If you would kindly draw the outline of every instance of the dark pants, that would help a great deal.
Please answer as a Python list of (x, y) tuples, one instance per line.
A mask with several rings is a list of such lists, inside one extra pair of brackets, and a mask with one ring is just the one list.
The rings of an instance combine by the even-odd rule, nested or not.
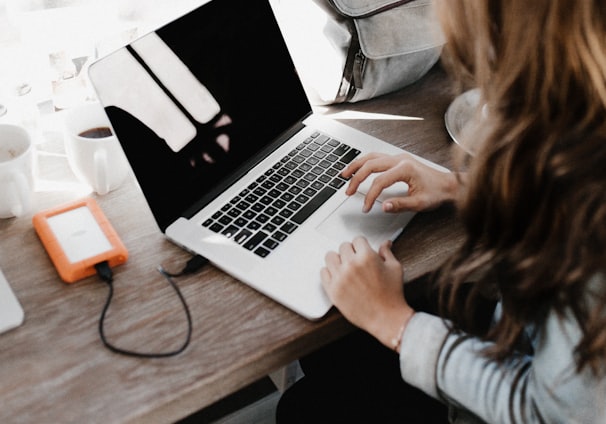
[[(278, 405), (276, 418), (278, 424), (304, 423), (308, 424), (327, 423), (397, 423), (406, 424), (425, 423), (432, 424), (447, 423), (447, 407), (443, 404), (404, 382), (401, 378), (398, 355), (361, 330), (355, 332), (300, 360), (305, 376), (283, 394)], [(435, 302), (429, 292), (426, 279), (421, 279), (406, 285), (406, 297), (415, 309), (431, 312), (435, 309)]]

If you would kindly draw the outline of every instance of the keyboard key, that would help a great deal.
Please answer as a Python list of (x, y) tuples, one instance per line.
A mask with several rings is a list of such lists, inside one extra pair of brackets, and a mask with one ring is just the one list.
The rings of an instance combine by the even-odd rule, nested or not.
[(294, 197), (294, 195), (290, 193), (286, 192), (287, 193), (283, 193), (280, 197), (280, 199), (285, 200), (283, 201), (287, 202), (291, 201)]
[(249, 194), (244, 200), (249, 203), (253, 204), (254, 203), (258, 200), (258, 198), (264, 194), (265, 194), (266, 190), (261, 188), (257, 188), (254, 192), (254, 194)]
[(238, 227), (234, 225), (230, 225), (220, 234), (222, 234), (229, 238), (230, 238), (236, 234), (238, 230)]
[(275, 239), (281, 242), (285, 240), (287, 237), (287, 235), (280, 231), (277, 231), (271, 236)]
[(320, 181), (325, 184), (329, 183), (332, 179), (329, 175), (322, 175), (317, 179)]
[(305, 195), (301, 194), (295, 198), (295, 202), (296, 201), (302, 204), (306, 203), (309, 199), (309, 197)]
[(243, 229), (234, 237), (234, 241), (239, 244), (241, 244), (245, 242), (253, 233), (249, 230), (245, 229)]
[(291, 201), (287, 206), (288, 208), (293, 210), (294, 211), (295, 211), (301, 208), (301, 203), (295, 201)]
[(291, 234), (297, 227), (298, 226), (289, 221), (288, 221), (279, 229), (283, 232), (287, 234)]
[(234, 218), (236, 218), (240, 215), (242, 211), (236, 208), (232, 208), (226, 213), (230, 216)]
[(243, 217), (248, 220), (251, 220), (255, 218), (257, 214), (251, 210), (248, 210), (244, 212)]
[(241, 217), (234, 221), (234, 225), (235, 225), (241, 228), (242, 227), (246, 226), (246, 225), (248, 222), (249, 221)]
[(280, 225), (284, 223), (285, 220), (286, 219), (278, 215), (273, 217), (270, 222), (276, 225)]
[(245, 201), (241, 201), (235, 206), (238, 208), (242, 210), (245, 210), (249, 208), (251, 204)]
[(248, 239), (243, 245), (246, 249), (251, 250), (255, 249), (268, 235), (262, 231), (258, 231), (255, 235)]
[(339, 157), (343, 156), (349, 149), (350, 148), (346, 145), (342, 144), (332, 152)]
[(290, 218), (293, 214), (295, 212), (289, 209), (282, 209), (279, 213), (279, 215), (285, 218)]
[(261, 227), (261, 223), (260, 223), (256, 221), (250, 221), (247, 226), (245, 227), (251, 230), (257, 230)]
[(316, 210), (337, 191), (334, 188), (326, 187), (322, 190), (315, 196), (298, 212), (291, 218), (292, 221), (300, 225)]
[(260, 247), (254, 251), (254, 253), (263, 258), (267, 257), (271, 252), (268, 250), (262, 247)]
[(232, 222), (232, 218), (226, 215), (224, 215), (217, 221), (220, 223), (224, 225), (227, 225), (231, 223)]
[(268, 216), (264, 214), (259, 214), (261, 215), (258, 215), (256, 220), (260, 223), (264, 224), (265, 223), (268, 221), (269, 221), (269, 216)]
[[(257, 187), (253, 192), (253, 194), (248, 196), (246, 200), (249, 201), (248, 199), (250, 198), (251, 203), (253, 203), (257, 201), (259, 197), (263, 196), (267, 191), (267, 190), (261, 187)], [(256, 197), (252, 200), (254, 198), (250, 197), (252, 196)]]
[(315, 189), (311, 187), (304, 189), (303, 193), (305, 196), (312, 197), (316, 194), (318, 190)]
[(283, 208), (286, 204), (283, 200), (279, 199), (277, 199), (273, 202), (272, 206), (276, 207), (275, 208), (279, 209)]
[(351, 162), (354, 158), (360, 154), (360, 151), (356, 149), (351, 149), (342, 157), (341, 157), (340, 161), (347, 164), (347, 163)]
[(260, 212), (264, 210), (265, 206), (259, 203), (256, 203), (252, 205), (251, 209), (256, 212)]
[(323, 144), (329, 140), (331, 138), (325, 135), (320, 135), (313, 141), (318, 144)]
[(263, 242), (263, 246), (273, 250), (279, 245), (279, 243), (272, 239), (267, 239)]
[(277, 226), (271, 223), (267, 223), (263, 226), (263, 230), (264, 230), (270, 233), (274, 232), (277, 228)]
[(338, 178), (336, 178), (328, 185), (337, 189), (341, 187), (347, 182), (342, 179)]
[(296, 186), (293, 186), (288, 189), (288, 192), (294, 195), (300, 194), (302, 190), (301, 188)]

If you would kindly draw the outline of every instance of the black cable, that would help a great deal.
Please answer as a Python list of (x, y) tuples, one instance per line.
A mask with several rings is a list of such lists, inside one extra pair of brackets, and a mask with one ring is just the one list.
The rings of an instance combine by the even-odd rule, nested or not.
[(184, 268), (178, 273), (171, 273), (165, 270), (160, 266), (157, 270), (163, 274), (163, 275), (171, 277), (177, 277), (196, 272), (198, 270), (209, 262), (204, 256), (196, 255), (190, 259), (186, 264)]
[(105, 336), (104, 329), (104, 325), (105, 317), (113, 296), (113, 272), (107, 261), (102, 262), (95, 265), (96, 272), (102, 280), (107, 283), (109, 290), (108, 295), (99, 320), (99, 331), (100, 337), (104, 345), (112, 352), (129, 356), (148, 358), (163, 358), (177, 355), (183, 352), (190, 343), (192, 331), (192, 319), (188, 305), (180, 290), (171, 277), (176, 277), (195, 272), (209, 261), (200, 255), (196, 255), (188, 261), (186, 265), (182, 271), (176, 274), (172, 274), (166, 271), (161, 266), (157, 269), (166, 279), (175, 291), (184, 308), (188, 326), (186, 338), (183, 344), (176, 350), (165, 352), (139, 352), (120, 348), (110, 343)]

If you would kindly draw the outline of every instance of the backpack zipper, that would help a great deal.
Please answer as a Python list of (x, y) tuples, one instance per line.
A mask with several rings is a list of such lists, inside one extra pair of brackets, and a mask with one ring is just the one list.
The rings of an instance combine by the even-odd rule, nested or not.
[(355, 53), (352, 75), (352, 83), (356, 89), (363, 89), (363, 82), (364, 66), (366, 61), (366, 57), (360, 48), (356, 54)]

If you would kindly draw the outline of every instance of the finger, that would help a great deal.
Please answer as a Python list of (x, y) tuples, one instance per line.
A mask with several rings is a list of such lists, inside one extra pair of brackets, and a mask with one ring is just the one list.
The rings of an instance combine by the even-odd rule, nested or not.
[(368, 160), (373, 159), (381, 155), (377, 153), (368, 153), (354, 160), (347, 165), (340, 174), (346, 178), (350, 177), (362, 167)]
[(351, 258), (355, 255), (355, 251), (352, 243), (346, 242), (340, 245), (339, 249), (339, 253), (341, 257), (342, 262), (345, 261), (349, 260)]
[(332, 276), (330, 272), (327, 267), (323, 267), (320, 271), (320, 275), (321, 281), (325, 288), (328, 284), (329, 286), (332, 281)]
[(384, 261), (387, 262), (393, 261), (397, 261), (397, 259), (393, 253), (391, 249), (393, 243), (389, 240), (383, 243), (382, 243), (379, 249), (379, 254)]
[(382, 207), (385, 212), (391, 212), (414, 211), (421, 211), (427, 209), (427, 202), (422, 200), (421, 196), (415, 195), (416, 196), (399, 197), (386, 199), (383, 203)]
[[(384, 190), (389, 187), (398, 182), (408, 183), (410, 180), (410, 175), (409, 166), (405, 163), (401, 163), (396, 166), (376, 176), (369, 188), (364, 199), (364, 211), (366, 212), (370, 210), (373, 204), (379, 197)], [(402, 194), (406, 194), (404, 190)]]
[(364, 163), (355, 173), (351, 178), (345, 194), (351, 195), (355, 193), (362, 182), (368, 178), (371, 174), (386, 171), (392, 166), (395, 159), (384, 155), (373, 157), (368, 159)]
[(325, 258), (325, 263), (328, 267), (333, 266), (337, 266), (341, 264), (341, 262), (340, 257), (338, 253), (333, 251), (330, 251), (326, 253)]
[(356, 253), (365, 253), (369, 251), (372, 251), (372, 248), (366, 238), (362, 236), (356, 236), (352, 242), (352, 246)]

